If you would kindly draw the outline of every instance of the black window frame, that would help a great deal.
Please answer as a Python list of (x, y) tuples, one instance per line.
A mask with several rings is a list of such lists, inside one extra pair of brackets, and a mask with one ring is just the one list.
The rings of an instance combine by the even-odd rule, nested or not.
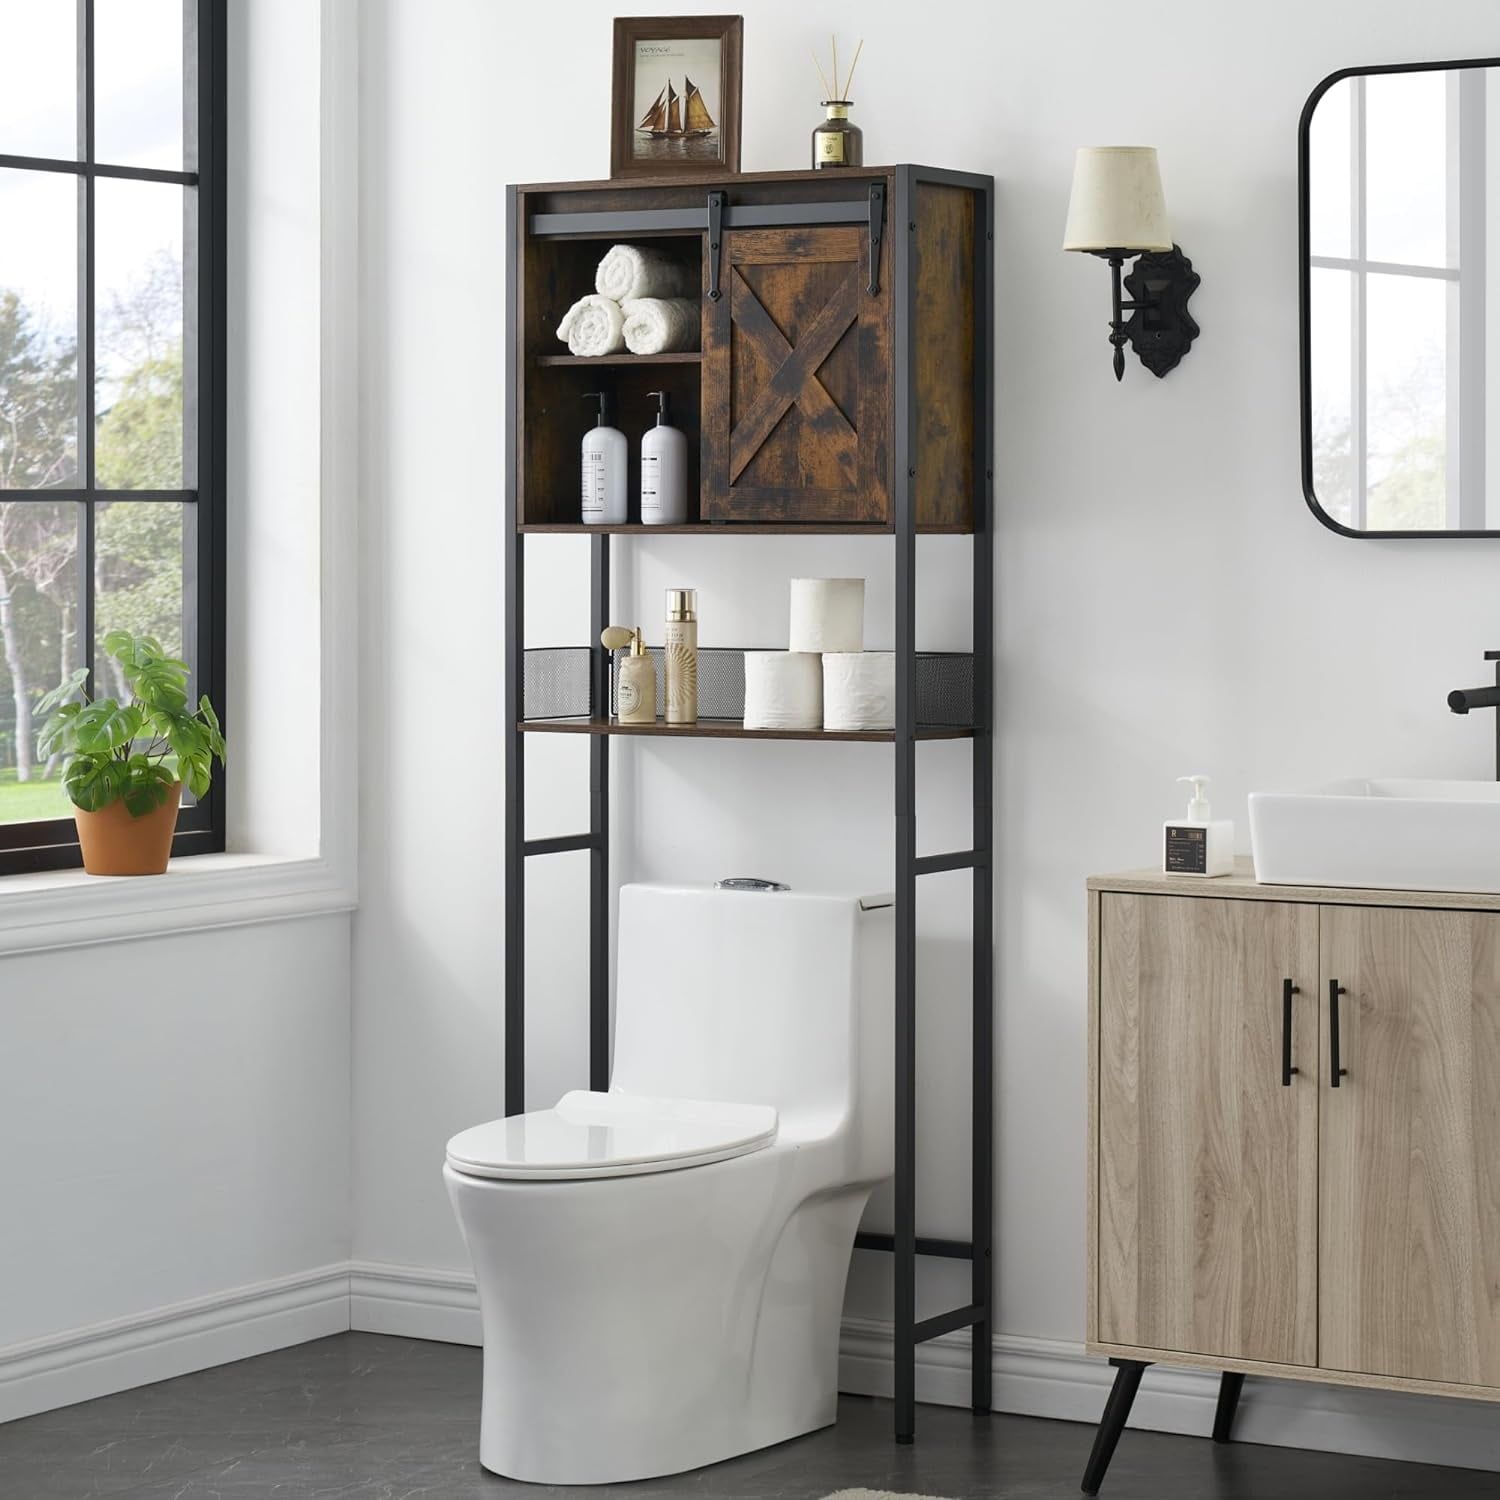
[[(71, 488), (0, 490), (0, 501), (76, 502), (81, 510), (79, 563), (81, 660), (92, 667), (95, 657), (94, 525), (100, 504), (179, 501), (184, 515), (184, 640), (194, 641), (194, 692), (208, 694), (223, 719), (226, 669), (225, 587), (226, 275), (226, 117), (227, 65), (225, 0), (184, 0), (184, 163), (181, 172), (101, 163), (95, 154), (95, 0), (77, 0), (78, 159), (0, 155), (0, 168), (71, 174), (78, 179), (79, 373), (78, 485)], [(184, 409), (185, 481), (196, 471), (196, 487), (163, 491), (108, 491), (95, 485), (95, 183), (102, 178), (168, 183), (197, 190), (196, 212), (184, 208)], [(0, 824), (0, 875), (77, 867), (82, 860), (71, 818)], [(207, 797), (181, 811), (172, 851), (175, 856), (223, 851), (225, 844), (225, 792), (222, 766)]]

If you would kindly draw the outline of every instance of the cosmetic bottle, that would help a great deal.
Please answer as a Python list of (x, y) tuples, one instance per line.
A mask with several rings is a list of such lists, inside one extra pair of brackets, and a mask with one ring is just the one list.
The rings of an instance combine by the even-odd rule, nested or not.
[(581, 518), (584, 524), (624, 524), (627, 519), (627, 443), (623, 433), (609, 425), (610, 401), (607, 392), (585, 392), (584, 399), (598, 401), (599, 411), (596, 425), (586, 433), (581, 446)]
[(646, 650), (639, 627), (609, 626), (601, 633), (601, 642), (612, 651), (629, 648), (629, 654), (619, 663), (616, 679), (616, 699), (617, 721), (622, 724), (650, 724), (656, 721), (656, 669), (654, 660)]
[(674, 588), (666, 590), (665, 659), (665, 719), (668, 724), (689, 725), (697, 722), (697, 633), (696, 590)]
[(1234, 860), (1234, 836), (1232, 820), (1212, 820), (1209, 802), (1203, 793), (1210, 779), (1201, 775), (1177, 777), (1179, 782), (1190, 784), (1193, 788), (1185, 819), (1164, 824), (1163, 869), (1166, 874), (1213, 877), (1232, 873)]
[(684, 432), (669, 424), (669, 393), (661, 391), (648, 393), (659, 401), (655, 426), (647, 430), (641, 440), (641, 520), (643, 524), (681, 524), (687, 520), (687, 444)]

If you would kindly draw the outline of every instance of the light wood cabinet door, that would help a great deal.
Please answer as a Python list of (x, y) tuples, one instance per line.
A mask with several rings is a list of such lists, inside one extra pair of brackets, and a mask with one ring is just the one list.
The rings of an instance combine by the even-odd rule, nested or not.
[[(1316, 1364), (1318, 1052), (1318, 909), (1309, 905), (1204, 898), (1106, 893), (1101, 896), (1098, 975), (1097, 1296), (1099, 1339), (1106, 1343), (1300, 1365)], [(1301, 991), (1292, 997), (1290, 1038), (1296, 1074), (1283, 1084), (1284, 985), (1290, 979)]]
[(1347, 1072), (1332, 1088), (1332, 1058), (1321, 1088), (1320, 1363), (1329, 1369), (1500, 1387), (1500, 914), (1324, 906), (1321, 913), (1323, 1036), (1328, 1039), (1336, 984), (1340, 1062)]

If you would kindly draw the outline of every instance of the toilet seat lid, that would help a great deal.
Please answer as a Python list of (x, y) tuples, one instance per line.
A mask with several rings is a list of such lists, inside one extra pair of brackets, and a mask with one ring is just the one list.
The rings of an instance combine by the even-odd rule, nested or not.
[(566, 1093), (555, 1108), (490, 1121), (459, 1133), (447, 1143), (447, 1163), (460, 1174), (493, 1179), (557, 1180), (632, 1175), (697, 1166), (752, 1152), (770, 1144), (777, 1131), (777, 1112), (773, 1107), (581, 1091)]

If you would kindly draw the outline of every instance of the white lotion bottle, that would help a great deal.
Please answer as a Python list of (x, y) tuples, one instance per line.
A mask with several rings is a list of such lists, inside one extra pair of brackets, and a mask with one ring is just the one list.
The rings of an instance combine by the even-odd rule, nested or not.
[(609, 425), (610, 404), (607, 392), (585, 393), (584, 399), (598, 401), (599, 411), (596, 425), (586, 433), (581, 446), (581, 519), (584, 524), (607, 525), (625, 524), (628, 514), (627, 463), (627, 442), (623, 433)]
[(659, 401), (656, 424), (645, 433), (641, 441), (641, 520), (643, 524), (681, 524), (687, 521), (687, 442), (683, 431), (669, 424), (669, 392), (658, 391), (649, 393)]
[(1212, 820), (1210, 802), (1204, 794), (1210, 778), (1200, 775), (1178, 777), (1178, 782), (1190, 784), (1193, 788), (1185, 819), (1164, 823), (1163, 870), (1165, 874), (1204, 877), (1232, 874), (1234, 862), (1234, 833), (1232, 820)]

